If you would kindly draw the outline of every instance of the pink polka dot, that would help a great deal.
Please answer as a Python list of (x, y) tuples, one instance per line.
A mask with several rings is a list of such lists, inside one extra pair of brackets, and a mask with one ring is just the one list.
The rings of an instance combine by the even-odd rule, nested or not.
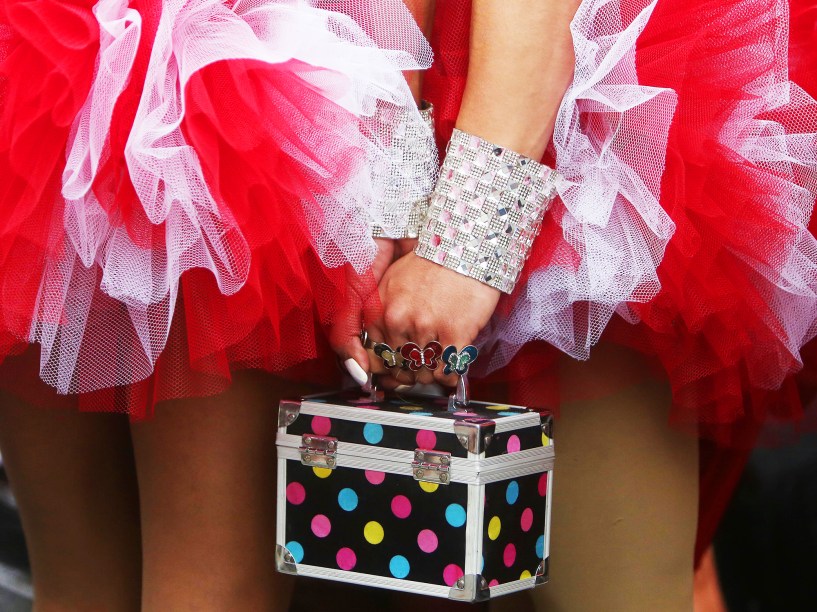
[(461, 411), (457, 412), (453, 412), (453, 416), (466, 417), (472, 417), (474, 413), (468, 412), (464, 412)]
[(382, 484), (385, 478), (385, 472), (377, 471), (365, 470), (365, 476), (367, 480), (370, 484), (377, 485)]
[(503, 561), (506, 567), (511, 567), (514, 563), (516, 559), (516, 549), (513, 543), (509, 543), (505, 548), (503, 552)]
[(436, 435), (433, 431), (425, 430), (419, 430), (416, 436), (416, 440), (418, 448), (431, 450), (435, 448), (436, 442)]
[(499, 585), (499, 581), (496, 579), (492, 579), (489, 583), (488, 587), (495, 587)]
[(533, 522), (533, 512), (531, 508), (525, 508), (522, 513), (520, 521), (520, 525), (523, 532), (527, 532), (531, 529)]
[(438, 544), (438, 539), (436, 533), (429, 529), (423, 529), (418, 535), (417, 542), (419, 547), (423, 552), (430, 553), (436, 551)]
[(320, 538), (326, 537), (331, 532), (331, 524), (329, 519), (324, 515), (319, 514), (314, 516), (311, 522), (311, 528), (314, 535)]
[(519, 437), (516, 435), (512, 435), (508, 438), (507, 447), (507, 453), (515, 453), (521, 451), (521, 443)]
[(336, 556), (336, 561), (339, 568), (348, 571), (353, 569), (356, 564), (356, 555), (352, 549), (344, 547), (339, 550)]
[(331, 421), (328, 417), (320, 416), (313, 416), (311, 423), (312, 431), (314, 434), (322, 436), (328, 435), (331, 429)]
[(408, 498), (402, 495), (397, 495), (392, 500), (391, 505), (391, 509), (394, 515), (399, 518), (404, 519), (410, 515), (412, 508), (411, 504)]
[(538, 483), (538, 492), (540, 496), (545, 497), (547, 493), (548, 479), (548, 473), (546, 472), (540, 476)]
[(443, 573), (443, 577), (445, 584), (449, 586), (453, 586), (464, 574), (463, 570), (458, 566), (454, 564), (448, 564), (444, 569)]
[(379, 410), (379, 407), (375, 405), (358, 405), (357, 408), (362, 409)]
[(304, 502), (306, 494), (305, 489), (299, 482), (293, 482), (286, 486), (286, 498), (288, 502), (294, 505), (299, 505)]

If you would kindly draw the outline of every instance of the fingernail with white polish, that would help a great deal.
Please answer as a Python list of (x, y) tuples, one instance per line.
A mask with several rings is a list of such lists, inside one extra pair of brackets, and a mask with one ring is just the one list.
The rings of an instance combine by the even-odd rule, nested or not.
[(351, 376), (360, 386), (365, 385), (368, 381), (368, 375), (365, 371), (355, 359), (351, 358), (345, 360), (344, 365)]

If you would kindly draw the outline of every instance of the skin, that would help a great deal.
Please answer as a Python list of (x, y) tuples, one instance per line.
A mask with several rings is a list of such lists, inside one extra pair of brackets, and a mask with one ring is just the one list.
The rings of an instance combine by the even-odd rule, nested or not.
[[(457, 122), (457, 128), (536, 159), (541, 157), (550, 139), (561, 99), (571, 80), (574, 61), (569, 25), (578, 5), (577, 1), (543, 0), (475, 0), (473, 4), (469, 72), (461, 109)], [(394, 348), (410, 340), (422, 345), (432, 340), (461, 347), (472, 343), (493, 314), (501, 295), (498, 290), (417, 256), (403, 243), (396, 248), (405, 254), (388, 267), (379, 280), (379, 290), (383, 309), (381, 317), (366, 322), (370, 337), (375, 341), (384, 341)], [(333, 343), (343, 359), (354, 358), (365, 370), (380, 373), (386, 372), (378, 360), (369, 356), (356, 337), (348, 336)], [(433, 373), (423, 370), (416, 376), (408, 372), (392, 371), (402, 384), (438, 382), (452, 387), (457, 382), (453, 376), (445, 377), (440, 369)], [(425, 27), (432, 5), (414, 2), (414, 13)], [(417, 287), (429, 288), (418, 292)]]
[[(650, 382), (626, 385), (600, 399), (565, 403), (557, 422), (558, 466), (555, 488), (558, 501), (553, 508), (551, 584), (539, 589), (491, 601), (491, 610), (688, 610), (692, 608), (693, 545), (697, 522), (698, 469), (696, 440), (667, 428), (670, 395), (666, 386)], [(457, 127), (538, 160), (550, 139), (559, 103), (572, 77), (573, 53), (568, 25), (578, 5), (576, 1), (542, 0), (474, 0), (469, 75)], [(397, 346), (409, 340), (422, 344), (434, 339), (461, 347), (472, 342), (491, 317), (501, 296), (496, 290), (407, 252), (384, 272), (379, 287), (384, 314), (367, 325), (371, 338)], [(580, 363), (565, 357), (560, 368), (560, 388), (579, 388), (588, 380), (640, 380), (648, 366), (638, 354), (611, 347), (599, 347), (590, 362)], [(384, 370), (352, 339), (341, 349), (378, 374)], [(418, 375), (419, 382), (436, 381), (450, 386), (455, 382), (438, 372)], [(413, 383), (408, 372), (399, 372), (401, 384)]]
[(281, 396), (298, 397), (309, 390), (258, 372), (237, 373), (229, 390), (217, 396), (163, 402), (149, 421), (129, 425), (126, 415), (78, 413), (70, 410), (47, 410), (7, 395), (0, 396), (0, 448), (24, 528), (32, 569), (35, 612), (134, 612), (254, 610), (287, 611), (295, 580), (275, 571), (276, 485), (275, 435), (277, 428), (276, 402)]
[[(159, 405), (152, 421), (130, 425), (125, 416), (47, 412), (11, 397), (0, 397), (0, 448), (20, 509), (32, 563), (36, 612), (116, 610), (287, 610), (292, 581), (274, 572), (275, 478), (274, 459), (275, 411), (270, 409), (280, 396), (297, 396), (306, 391), (260, 373), (237, 374), (229, 391), (213, 398), (180, 400)], [(688, 609), (688, 584), (677, 576), (690, 576), (692, 550), (673, 541), (656, 548), (663, 535), (644, 531), (647, 522), (672, 527), (671, 536), (691, 544), (696, 514), (695, 445), (667, 437), (666, 414), (651, 408), (669, 404), (665, 389), (653, 389), (594, 404), (564, 407), (560, 455), (559, 504), (554, 508), (553, 581), (537, 602), (544, 609)], [(572, 62), (566, 25), (576, 3), (551, 0), (474, 0), (472, 63), (458, 127), (536, 158), (544, 150)], [(461, 346), (473, 340), (492, 314), (499, 296), (495, 290), (411, 255), (411, 244), (382, 241), (375, 269), (385, 310), (369, 329), (388, 341), (440, 339)], [(341, 355), (352, 355), (368, 369), (370, 358), (354, 336), (332, 338)], [(624, 565), (612, 553), (601, 559), (597, 551), (625, 550), (634, 541), (643, 545)], [(629, 503), (603, 482), (632, 487), (631, 501), (649, 498), (653, 504)], [(565, 382), (578, 385), (589, 376), (612, 376), (608, 371), (583, 370)], [(411, 6), (420, 21), (429, 16), (429, 2), (413, 0)], [(640, 584), (646, 599), (633, 599), (633, 584)], [(656, 507), (662, 521), (653, 521), (656, 493), (665, 500)], [(613, 363), (637, 363), (628, 357), (615, 356)], [(462, 294), (473, 297), (465, 308), (457, 301)], [(28, 367), (38, 367), (33, 349)], [(618, 463), (606, 461), (623, 449)]]

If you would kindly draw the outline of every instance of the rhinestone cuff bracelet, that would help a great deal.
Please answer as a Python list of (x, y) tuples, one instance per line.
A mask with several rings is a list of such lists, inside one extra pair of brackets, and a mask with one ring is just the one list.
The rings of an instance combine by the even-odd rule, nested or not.
[(508, 149), (494, 145), (478, 137), (455, 129), (448, 147), (445, 161), (431, 200), (426, 223), (422, 227), (415, 251), (417, 255), (480, 281), (506, 293), (512, 292), (528, 256), (533, 241), (539, 232), (544, 215), (556, 193), (555, 182), (556, 174), (552, 169)]
[[(436, 169), (431, 166), (437, 163), (435, 152), (433, 106), (426, 103), (419, 111), (423, 120), (422, 124), (407, 123), (404, 130), (394, 135), (391, 148), (394, 153), (395, 163), (401, 165), (403, 180), (394, 182), (388, 185), (383, 206), (383, 226), (376, 224), (372, 225), (372, 238), (417, 238), (422, 224), (428, 211), (429, 199), (425, 197), (417, 201), (406, 201), (401, 184), (421, 184), (424, 178), (436, 175)], [(396, 234), (383, 228), (404, 228), (403, 232)]]

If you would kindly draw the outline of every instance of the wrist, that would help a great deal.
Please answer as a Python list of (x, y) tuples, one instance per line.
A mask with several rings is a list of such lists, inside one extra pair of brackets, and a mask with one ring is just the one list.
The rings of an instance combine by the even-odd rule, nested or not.
[(467, 133), (455, 130), (447, 150), (447, 155), (431, 200), (427, 220), (422, 229), (415, 251), (417, 255), (506, 293), (513, 291), (549, 204), (555, 196), (555, 172), (536, 161)]

